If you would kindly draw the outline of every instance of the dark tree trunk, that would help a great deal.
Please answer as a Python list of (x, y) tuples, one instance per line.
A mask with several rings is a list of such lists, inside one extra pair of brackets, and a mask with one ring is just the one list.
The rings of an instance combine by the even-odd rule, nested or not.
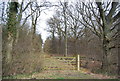
[(103, 38), (102, 47), (103, 53), (102, 64), (101, 69), (106, 73), (108, 73), (108, 69), (109, 65), (108, 60), (108, 51), (109, 51), (107, 47), (107, 43), (108, 44), (105, 38)]
[(9, 33), (8, 38), (6, 45), (6, 62), (7, 64), (11, 63), (12, 59), (12, 55), (13, 43), (13, 38)]
[(9, 6), (8, 18), (7, 25), (7, 37), (6, 50), (6, 62), (7, 64), (11, 63), (12, 59), (12, 53), (13, 47), (13, 43), (15, 39), (16, 31), (16, 26), (17, 20), (16, 16), (18, 11), (17, 12), (18, 4), (17, 2), (11, 2)]
[(118, 24), (118, 31), (117, 42), (118, 54), (118, 78), (120, 78), (120, 59), (119, 61), (120, 55), (120, 28)]
[(62, 52), (61, 47), (61, 35), (59, 38), (59, 43), (58, 50), (58, 54), (61, 54), (61, 50)]
[(74, 44), (74, 55), (77, 55), (77, 41), (75, 39)]

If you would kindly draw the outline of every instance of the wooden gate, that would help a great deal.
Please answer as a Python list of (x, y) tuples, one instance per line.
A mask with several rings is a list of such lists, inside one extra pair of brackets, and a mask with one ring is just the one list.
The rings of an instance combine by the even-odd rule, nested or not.
[[(55, 59), (55, 61), (57, 61), (59, 65), (58, 65), (54, 66), (54, 64), (50, 66), (50, 65), (44, 67), (45, 70), (49, 70), (47, 69), (52, 70), (79, 70), (79, 67), (80, 63), (78, 62), (80, 62), (79, 58), (80, 60), (79, 55), (76, 57), (50, 57), (51, 59)], [(46, 60), (48, 59), (49, 61), (48, 62), (50, 61), (48, 57)], [(48, 63), (48, 64), (49, 64), (50, 63)], [(59, 63), (60, 63), (61, 64), (59, 64)]]
[(76, 66), (76, 57), (52, 57), (58, 60), (63, 62), (64, 63), (68, 63), (66, 64), (70, 65)]

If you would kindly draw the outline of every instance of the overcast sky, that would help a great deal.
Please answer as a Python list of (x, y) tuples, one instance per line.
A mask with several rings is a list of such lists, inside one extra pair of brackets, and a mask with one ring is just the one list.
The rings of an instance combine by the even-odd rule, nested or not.
[[(54, 15), (55, 11), (54, 11), (55, 10), (55, 7), (50, 8), (49, 10), (46, 10), (41, 13), (40, 20), (38, 21), (38, 24), (37, 24), (37, 31), (38, 33), (41, 33), (43, 41), (45, 41), (46, 39), (49, 36), (50, 33), (47, 32), (45, 29), (47, 29), (47, 27), (48, 26), (46, 22), (51, 17)], [(51, 2), (52, 4), (57, 4), (57, 2), (59, 2), (59, 0), (45, 0)], [(64, 0), (61, 0), (63, 2)], [(40, 1), (40, 0), (39, 0)], [(41, 1), (42, 1), (42, 0)], [(70, 0), (69, 1), (70, 1)]]
[[(46, 22), (50, 17), (52, 17), (53, 14), (54, 14), (54, 11), (52, 7), (50, 10), (47, 10), (41, 13), (41, 15), (39, 21), (37, 22), (37, 33), (40, 33), (42, 35), (42, 38), (44, 42), (49, 35), (49, 33), (45, 30), (47, 28), (47, 23)], [(51, 10), (51, 11), (50, 11)]]

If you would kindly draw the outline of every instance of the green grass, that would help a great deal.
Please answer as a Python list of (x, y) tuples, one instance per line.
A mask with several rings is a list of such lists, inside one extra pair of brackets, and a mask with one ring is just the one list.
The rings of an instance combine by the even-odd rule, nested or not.
[(36, 73), (39, 73), (37, 72), (32, 72), (34, 73), (26, 74), (20, 74), (8, 76), (3, 76), (2, 79), (21, 79), (32, 78), (32, 75)]
[(62, 77), (57, 77), (59, 78), (55, 78), (58, 79), (65, 79)]
[(6, 79), (17, 79), (26, 78), (26, 77), (30, 78), (32, 74), (16, 74), (18, 75), (6, 76), (1, 78)]

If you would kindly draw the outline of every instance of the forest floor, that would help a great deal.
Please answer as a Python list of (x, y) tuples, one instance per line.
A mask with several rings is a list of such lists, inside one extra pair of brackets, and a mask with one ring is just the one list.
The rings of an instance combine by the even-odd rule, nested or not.
[(44, 68), (41, 72), (37, 72), (30, 74), (32, 75), (20, 75), (14, 76), (15, 78), (20, 79), (112, 79), (115, 77), (111, 77), (100, 74), (96, 74), (92, 73), (88, 70), (83, 68), (80, 68), (80, 71), (74, 70), (70, 70), (70, 68), (74, 68), (75, 67), (65, 64), (62, 62), (56, 59), (50, 58), (44, 58), (44, 62), (43, 65), (44, 63), (43, 67), (47, 67), (45, 66), (49, 67), (53, 66), (51, 67), (55, 66), (53, 67), (67, 68), (63, 70), (56, 70), (52, 69), (54, 70), (48, 69), (45, 70)]

